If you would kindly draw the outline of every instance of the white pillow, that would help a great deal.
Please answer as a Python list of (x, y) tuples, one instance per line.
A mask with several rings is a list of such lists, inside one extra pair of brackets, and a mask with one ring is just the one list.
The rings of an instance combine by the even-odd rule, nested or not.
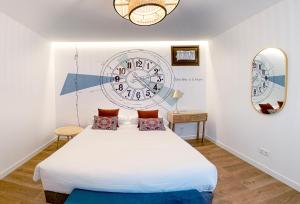
[(118, 118), (118, 123), (119, 125), (123, 125), (127, 123), (128, 119), (127, 116), (123, 115), (119, 115)]
[(129, 118), (129, 124), (133, 124), (137, 125), (138, 123), (138, 117), (134, 115), (130, 115)]
[(128, 116), (123, 115), (119, 115), (118, 120), (120, 125), (127, 125), (138, 124), (138, 120), (137, 116), (131, 115), (126, 115)]
[(169, 122), (164, 116), (163, 119), (164, 125), (168, 127), (169, 126)]

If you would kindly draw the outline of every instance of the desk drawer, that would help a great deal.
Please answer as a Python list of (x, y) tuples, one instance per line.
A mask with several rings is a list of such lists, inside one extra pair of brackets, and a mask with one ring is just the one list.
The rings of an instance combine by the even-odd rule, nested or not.
[(207, 119), (207, 114), (185, 114), (187, 115), (182, 114), (180, 115), (173, 115), (173, 122), (175, 123), (192, 122), (206, 121)]

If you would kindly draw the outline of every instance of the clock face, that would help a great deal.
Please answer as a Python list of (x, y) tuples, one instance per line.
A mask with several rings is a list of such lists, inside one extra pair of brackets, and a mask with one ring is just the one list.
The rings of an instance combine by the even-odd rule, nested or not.
[(263, 101), (267, 98), (269, 97), (272, 92), (273, 88), (273, 84), (270, 80), (271, 75), (273, 77), (272, 68), (269, 62), (261, 56), (258, 55), (253, 62), (252, 69), (252, 101), (256, 103), (259, 103)]
[(109, 100), (119, 106), (131, 109), (138, 108), (148, 108), (159, 104), (165, 100), (170, 94), (172, 90), (174, 78), (172, 71), (168, 63), (161, 57), (153, 52), (141, 50), (131, 50), (117, 54), (106, 62), (101, 73), (101, 76), (108, 76), (112, 77), (112, 83), (103, 85), (102, 88), (104, 94)]

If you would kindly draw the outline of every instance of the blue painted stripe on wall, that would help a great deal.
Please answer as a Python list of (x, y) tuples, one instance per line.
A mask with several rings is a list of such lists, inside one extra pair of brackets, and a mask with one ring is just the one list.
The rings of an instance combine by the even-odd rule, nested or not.
[[(113, 81), (113, 77), (104, 76), (88, 75), (82, 74), (78, 74), (77, 77), (77, 90), (81, 90), (97, 86), (107, 83), (109, 83)], [(69, 73), (65, 81), (64, 85), (60, 94), (61, 95), (70, 94), (68, 93), (76, 92), (76, 74), (70, 73)]]
[(172, 97), (175, 91), (174, 89), (167, 87), (164, 86), (160, 92), (157, 94), (161, 97), (165, 96), (165, 93), (170, 93), (167, 98), (166, 98), (163, 100), (171, 106), (174, 106), (176, 103), (176, 99), (175, 99)]
[(281, 76), (273, 76), (269, 77), (269, 80), (274, 83), (279, 85), (285, 87), (285, 76), (283, 75), (279, 75)]

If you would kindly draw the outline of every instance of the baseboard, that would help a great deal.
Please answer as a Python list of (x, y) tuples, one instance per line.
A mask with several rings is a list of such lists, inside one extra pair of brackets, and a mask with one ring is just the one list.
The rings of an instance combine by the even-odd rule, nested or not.
[(246, 162), (250, 164), (269, 175), (284, 183), (299, 192), (300, 192), (300, 184), (277, 172), (256, 161), (245, 155), (233, 149), (227, 145), (212, 138), (208, 136), (206, 136), (206, 140), (207, 139), (215, 144), (220, 147), (224, 149), (234, 155), (238, 157)]
[(1, 172), (0, 173), (0, 180), (1, 180), (8, 175), (21, 166), (32, 158), (38, 154), (47, 147), (51, 144), (56, 140), (56, 137), (53, 138), (45, 144), (41, 146), (35, 150), (31, 153), (26, 156), (22, 159), (15, 163), (5, 170)]

